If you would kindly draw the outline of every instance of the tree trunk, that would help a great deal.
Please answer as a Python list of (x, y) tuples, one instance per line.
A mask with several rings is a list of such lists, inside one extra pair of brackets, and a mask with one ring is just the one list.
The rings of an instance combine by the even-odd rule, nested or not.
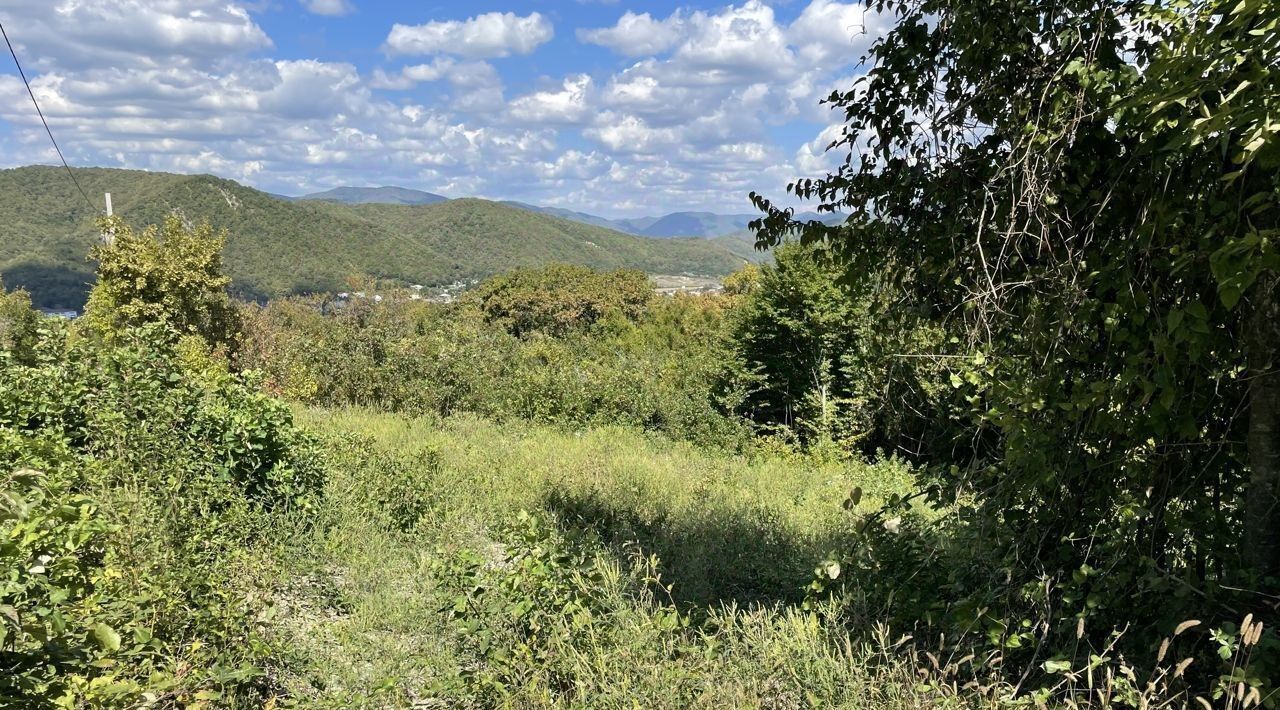
[(1250, 380), (1250, 398), (1248, 440), (1248, 451), (1251, 477), (1246, 496), (1246, 512), (1247, 550), (1254, 569), (1261, 577), (1280, 576), (1280, 295), (1277, 291), (1277, 276), (1268, 273), (1258, 282), (1246, 338)]

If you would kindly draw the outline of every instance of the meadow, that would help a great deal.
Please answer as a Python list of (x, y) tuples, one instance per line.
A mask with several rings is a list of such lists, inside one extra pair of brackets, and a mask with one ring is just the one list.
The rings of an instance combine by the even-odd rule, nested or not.
[(407, 706), (430, 699), (447, 706), (555, 706), (916, 707), (945, 695), (916, 687), (906, 654), (894, 653), (889, 640), (852, 643), (798, 604), (813, 567), (848, 534), (854, 518), (840, 506), (853, 487), (865, 486), (865, 509), (911, 484), (908, 470), (900, 463), (869, 464), (715, 454), (622, 427), (575, 432), (462, 417), (442, 421), (352, 409), (306, 409), (298, 419), (331, 439), (341, 461), (329, 483), (322, 525), (295, 557), (277, 623), (304, 660), (284, 678), (285, 687), (303, 704), (337, 707)]

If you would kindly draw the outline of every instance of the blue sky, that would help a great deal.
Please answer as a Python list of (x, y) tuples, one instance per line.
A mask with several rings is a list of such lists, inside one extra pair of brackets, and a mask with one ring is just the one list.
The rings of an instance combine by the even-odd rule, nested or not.
[[(749, 211), (746, 193), (753, 189), (780, 197), (790, 179), (820, 174), (842, 156), (823, 153), (838, 128), (818, 99), (853, 82), (858, 60), (886, 23), (857, 4), (822, 0), (715, 2), (640, 2), (593, 0), (420, 3), (341, 0), (0, 0), (0, 16), (71, 164), (212, 173), (271, 191), (296, 194), (342, 185), (400, 185), (456, 196), (514, 199), (619, 217), (691, 209)], [(0, 70), (0, 167), (56, 160), (13, 67)]]

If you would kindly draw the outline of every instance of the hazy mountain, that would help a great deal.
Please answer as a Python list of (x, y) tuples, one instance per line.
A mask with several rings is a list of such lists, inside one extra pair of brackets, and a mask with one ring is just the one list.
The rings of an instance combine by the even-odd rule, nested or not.
[[(602, 268), (633, 267), (652, 273), (724, 275), (745, 261), (726, 246), (701, 239), (654, 240), (478, 199), (450, 200), (429, 205), (349, 204), (326, 200), (285, 201), (231, 181), (209, 176), (92, 168), (75, 170), (79, 183), (96, 202), (104, 192), (112, 192), (115, 212), (134, 225), (156, 223), (175, 212), (192, 221), (205, 219), (228, 232), (224, 262), (238, 294), (255, 299), (300, 292), (343, 290), (348, 276), (364, 275), (426, 285), (442, 285), (461, 279), (480, 278), (516, 267), (558, 261)], [(86, 204), (62, 168), (28, 167), (0, 171), (0, 276), (8, 287), (26, 287), (39, 306), (79, 308), (94, 274), (86, 253), (99, 237), (94, 221), (99, 213)]]
[(427, 205), (446, 201), (448, 198), (435, 194), (413, 189), (389, 186), (369, 188), (365, 187), (348, 187), (344, 186), (321, 192), (314, 193), (291, 199), (304, 200), (320, 200), (352, 204), (371, 204)]
[(561, 208), (540, 206), (514, 201), (505, 201), (501, 204), (521, 209), (550, 215), (577, 222), (634, 234), (635, 232), (622, 226), (622, 221), (609, 219), (586, 213)]
[[(762, 215), (758, 214), (722, 214), (707, 212), (676, 212), (657, 217), (647, 217), (624, 219), (609, 219), (589, 214), (560, 208), (544, 207), (517, 202), (507, 202), (512, 206), (637, 235), (655, 238), (690, 237), (713, 238), (740, 234), (747, 231), (748, 224)], [(845, 214), (819, 215), (813, 212), (797, 213), (797, 220), (819, 220), (829, 224), (836, 224), (845, 220)]]
[[(697, 237), (711, 238), (736, 234), (747, 230), (747, 224), (761, 216), (758, 214), (725, 214), (691, 211), (670, 213), (665, 215), (634, 218), (612, 219), (564, 208), (542, 206), (516, 201), (504, 201), (499, 204), (636, 235), (656, 238)], [(305, 200), (324, 200), (349, 204), (431, 204), (444, 201), (448, 198), (421, 191), (395, 187), (367, 188), (340, 187), (327, 191), (290, 199)], [(844, 220), (843, 215), (821, 217), (822, 221), (832, 223)], [(801, 219), (819, 219), (817, 214), (810, 212), (797, 215)]]

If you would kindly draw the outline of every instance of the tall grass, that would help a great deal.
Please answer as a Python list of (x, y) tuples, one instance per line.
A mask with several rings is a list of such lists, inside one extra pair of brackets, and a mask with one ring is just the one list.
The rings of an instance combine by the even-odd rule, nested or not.
[(283, 645), (297, 649), (298, 659), (284, 671), (286, 687), (305, 705), (385, 707), (421, 703), (539, 706), (917, 707), (946, 700), (945, 696), (917, 688), (908, 654), (893, 652), (890, 640), (855, 642), (795, 603), (814, 565), (850, 531), (840, 504), (856, 485), (867, 491), (863, 507), (907, 488), (910, 474), (900, 463), (863, 464), (796, 457), (707, 454), (692, 446), (617, 427), (571, 433), (559, 428), (501, 425), (473, 418), (423, 419), (354, 410), (309, 409), (298, 418), (332, 438), (335, 457), (324, 521), (293, 555), (293, 581), (280, 591)]

